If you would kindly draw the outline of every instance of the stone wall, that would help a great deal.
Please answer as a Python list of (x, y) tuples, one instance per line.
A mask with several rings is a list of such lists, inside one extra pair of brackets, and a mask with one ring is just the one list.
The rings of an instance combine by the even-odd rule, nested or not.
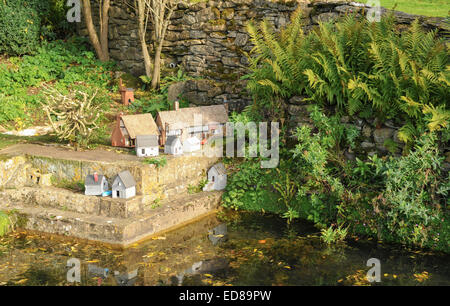
[[(307, 29), (317, 25), (319, 21), (333, 20), (348, 12), (362, 13), (365, 8), (363, 4), (339, 1), (307, 3), (293, 0), (281, 1), (259, 0), (226, 0), (222, 1), (205, 1), (188, 5), (180, 5), (173, 16), (163, 51), (165, 66), (180, 65), (189, 75), (202, 78), (204, 80), (192, 80), (175, 88), (175, 94), (182, 93), (191, 103), (198, 105), (221, 104), (226, 97), (232, 109), (240, 109), (251, 101), (245, 91), (245, 81), (239, 79), (247, 73), (247, 60), (245, 53), (250, 51), (253, 47), (246, 30), (246, 25), (249, 20), (261, 20), (265, 18), (278, 29), (288, 23), (291, 14), (300, 4), (306, 13), (308, 22)], [(139, 42), (136, 18), (132, 9), (126, 5), (126, 0), (118, 0), (113, 2), (110, 14), (110, 54), (123, 70), (139, 76), (144, 74), (144, 67)], [(437, 29), (444, 34), (445, 27), (443, 18), (435, 18), (411, 15), (400, 12), (395, 12), (398, 24), (402, 25), (409, 24), (417, 17), (427, 29)], [(87, 35), (86, 29), (80, 28), (80, 34)]]

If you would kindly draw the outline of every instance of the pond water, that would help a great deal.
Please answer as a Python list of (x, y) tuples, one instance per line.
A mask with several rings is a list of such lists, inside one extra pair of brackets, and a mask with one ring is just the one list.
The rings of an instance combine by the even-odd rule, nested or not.
[[(113, 249), (100, 244), (95, 244), (49, 235), (16, 232), (0, 239), (0, 285), (181, 285), (371, 285), (366, 278), (367, 271), (371, 268), (366, 265), (369, 258), (378, 258), (381, 264), (381, 282), (375, 285), (450, 285), (450, 256), (421, 250), (410, 250), (396, 246), (381, 244), (371, 241), (356, 241), (350, 238), (345, 244), (330, 247), (323, 244), (318, 237), (317, 229), (304, 222), (297, 222), (288, 227), (284, 220), (274, 216), (250, 213), (222, 213), (205, 218), (186, 226), (123, 250)], [(68, 260), (73, 258), (80, 261), (80, 283), (69, 283), (67, 277), (69, 273)]]

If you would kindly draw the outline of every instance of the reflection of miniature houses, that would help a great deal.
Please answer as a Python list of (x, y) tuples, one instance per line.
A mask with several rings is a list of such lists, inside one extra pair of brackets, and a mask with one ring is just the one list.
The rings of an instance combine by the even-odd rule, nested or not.
[(102, 195), (104, 193), (103, 192), (107, 191), (109, 186), (106, 177), (103, 175), (99, 175), (96, 173), (92, 174), (94, 175), (87, 175), (86, 179), (85, 180), (85, 195), (96, 196)]
[(201, 149), (201, 145), (200, 140), (196, 137), (191, 137), (187, 139), (186, 139), (183, 144), (183, 151), (186, 152), (192, 152), (197, 151)]
[(187, 138), (195, 137), (202, 141), (213, 135), (219, 135), (225, 132), (224, 129), (225, 125), (228, 121), (228, 113), (226, 105), (218, 105), (184, 108), (179, 109), (179, 102), (174, 102), (174, 110), (170, 111), (162, 111), (157, 114), (156, 123), (161, 134), (160, 139), (160, 145), (165, 145), (166, 142), (169, 136), (179, 136), (183, 144)]
[(227, 177), (226, 170), (223, 164), (219, 163), (210, 168), (208, 172), (208, 184), (204, 187), (203, 191), (219, 190), (224, 190), (227, 184)]
[(178, 155), (183, 154), (183, 147), (180, 138), (176, 136), (169, 136), (165, 144), (164, 152), (165, 154)]
[(125, 199), (133, 197), (136, 195), (136, 183), (131, 173), (127, 170), (118, 174), (115, 178), (112, 187), (112, 197), (115, 198), (120, 198)]
[(130, 88), (126, 88), (123, 84), (122, 79), (120, 79), (119, 82), (119, 91), (121, 95), (121, 98), (122, 104), (127, 106), (134, 102), (134, 89)]
[(112, 146), (121, 147), (135, 147), (136, 143), (136, 139), (137, 135), (153, 135), (159, 137), (158, 129), (154, 120), (151, 114), (128, 115), (126, 116), (119, 114), (117, 118), (116, 126), (112, 134), (111, 140)]
[(138, 269), (135, 270), (130, 272), (120, 273), (117, 271), (114, 272), (115, 278), (119, 286), (133, 286), (137, 279), (138, 273)]
[(159, 149), (158, 136), (156, 135), (137, 135), (136, 140), (136, 152), (138, 157), (157, 156), (159, 155)]

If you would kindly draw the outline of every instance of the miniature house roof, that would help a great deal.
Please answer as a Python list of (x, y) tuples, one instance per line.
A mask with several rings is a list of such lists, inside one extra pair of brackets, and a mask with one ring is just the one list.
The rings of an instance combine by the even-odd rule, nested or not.
[(212, 171), (212, 169), (216, 169), (216, 171), (217, 171), (219, 175), (224, 175), (226, 174), (226, 170), (223, 164), (221, 163), (217, 163), (219, 164), (215, 164), (211, 169)]
[(158, 136), (156, 135), (137, 135), (136, 138), (136, 146), (139, 147), (155, 147), (159, 146), (158, 140)]
[(121, 119), (123, 120), (125, 127), (129, 134), (130, 138), (135, 139), (137, 135), (160, 135), (156, 124), (151, 114), (140, 114), (138, 115), (132, 115), (122, 116)]
[(128, 170), (121, 172), (116, 176), (121, 180), (124, 185), (125, 188), (129, 188), (137, 185), (136, 184), (136, 183), (133, 176), (132, 175)]
[(98, 179), (96, 183), (94, 176), (95, 175), (87, 175), (86, 179), (85, 180), (85, 185), (88, 186), (100, 186), (102, 183), (104, 176), (102, 175), (98, 175)]
[(196, 137), (191, 137), (187, 139), (186, 138), (185, 143), (187, 143), (189, 145), (198, 145), (200, 144), (200, 140)]
[(180, 141), (181, 144), (181, 142), (178, 136), (168, 136), (167, 140), (165, 145), (168, 146), (172, 146), (178, 141)]
[(194, 107), (186, 108), (182, 108), (178, 110), (168, 111), (164, 111), (158, 112), (158, 115), (164, 128), (166, 124), (169, 124), (170, 129), (181, 129), (195, 125), (194, 116), (197, 115), (202, 115), (202, 121), (201, 125), (206, 125), (212, 123), (218, 123), (223, 124), (228, 122), (228, 113), (224, 105), (214, 105), (210, 106)]

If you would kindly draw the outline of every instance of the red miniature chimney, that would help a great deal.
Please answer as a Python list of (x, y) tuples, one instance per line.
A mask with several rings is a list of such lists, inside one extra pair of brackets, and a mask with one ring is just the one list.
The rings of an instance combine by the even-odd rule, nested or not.
[(96, 173), (94, 173), (94, 181), (97, 182), (98, 182), (98, 174)]
[(174, 104), (174, 110), (177, 110), (175, 111), (179, 110), (179, 101), (175, 101)]
[(134, 102), (134, 89), (130, 88), (126, 88), (123, 84), (123, 82), (121, 78), (119, 80), (119, 91), (121, 95), (121, 98), (122, 104), (127, 106), (133, 102)]

